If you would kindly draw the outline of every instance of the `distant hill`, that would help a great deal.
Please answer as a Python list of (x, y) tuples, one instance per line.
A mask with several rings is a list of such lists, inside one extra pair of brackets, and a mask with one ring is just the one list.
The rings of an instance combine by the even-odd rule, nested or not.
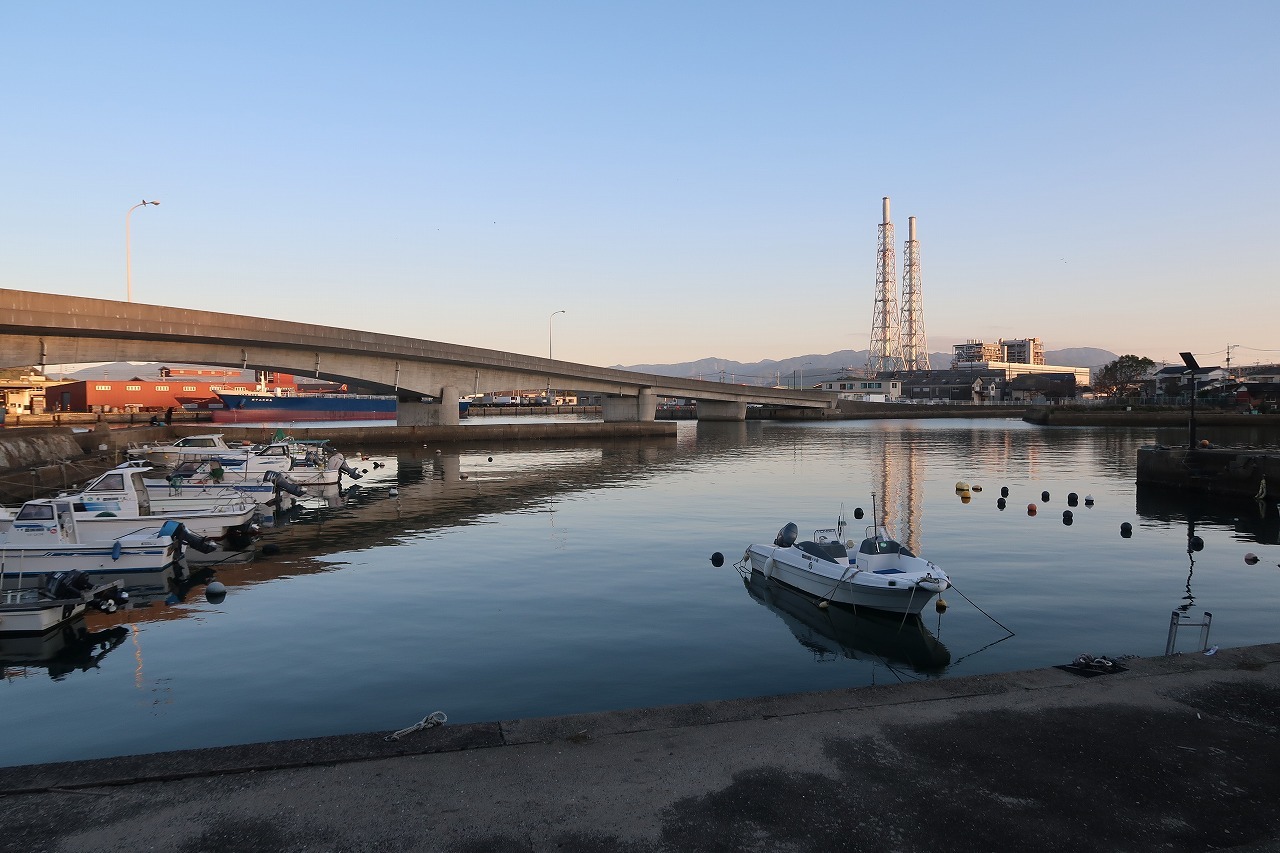
[[(106, 379), (111, 380), (125, 380), (135, 378), (149, 379), (158, 377), (162, 364), (155, 362), (138, 363), (121, 361), (94, 365), (67, 372), (53, 369), (57, 366), (47, 366), (47, 377), (57, 379), (65, 377), (77, 380)], [(243, 381), (256, 382), (254, 370), (239, 371)], [(187, 368), (193, 367), (183, 364), (173, 366)]]
[(1116, 360), (1120, 356), (1115, 353), (1098, 348), (1085, 347), (1081, 348), (1069, 348), (1045, 352), (1045, 360), (1047, 364), (1077, 367), (1099, 367)]
[[(834, 353), (802, 355), (778, 361), (766, 360), (753, 363), (744, 363), (726, 359), (706, 358), (694, 361), (670, 364), (613, 365), (615, 368), (667, 376), (753, 384), (776, 384), (786, 386), (808, 385), (836, 378), (852, 369), (859, 370), (867, 363), (869, 351), (842, 350)], [(1098, 367), (1119, 358), (1116, 354), (1097, 348), (1070, 348), (1045, 352), (1046, 364), (1068, 367)], [(936, 370), (949, 369), (953, 353), (930, 353), (930, 367)]]

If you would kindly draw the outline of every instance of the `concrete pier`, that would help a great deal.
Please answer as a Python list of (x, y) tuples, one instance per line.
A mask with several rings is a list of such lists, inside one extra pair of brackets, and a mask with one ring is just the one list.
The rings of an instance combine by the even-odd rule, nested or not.
[(383, 732), (58, 764), (0, 768), (0, 850), (25, 851), (201, 850), (627, 851), (1095, 851), (1280, 850), (1280, 645), (1120, 661), (1127, 671), (1087, 678), (1057, 668), (853, 689), (552, 718), (453, 725), (419, 731), (390, 743)]
[(1154, 486), (1180, 489), (1208, 494), (1269, 500), (1273, 501), (1280, 492), (1280, 451), (1249, 448), (1208, 448), (1168, 447), (1153, 445), (1139, 448), (1137, 452), (1136, 483), (1140, 486)]

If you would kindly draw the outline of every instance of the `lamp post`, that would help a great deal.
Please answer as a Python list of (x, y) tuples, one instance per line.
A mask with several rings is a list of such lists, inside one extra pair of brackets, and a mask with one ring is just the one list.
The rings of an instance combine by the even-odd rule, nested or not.
[(159, 201), (148, 201), (144, 200), (130, 208), (126, 214), (126, 271), (127, 301), (132, 302), (131, 279), (131, 259), (130, 236), (130, 218), (133, 211), (139, 207), (150, 205), (159, 206)]
[[(550, 314), (548, 321), (548, 359), (552, 360), (552, 319), (558, 314), (564, 314), (568, 312), (564, 310), (558, 310)], [(548, 375), (547, 384), (547, 404), (549, 407), (552, 403), (550, 384), (550, 378)]]
[(1189, 434), (1189, 449), (1194, 451), (1196, 447), (1196, 420), (1197, 372), (1200, 368), (1193, 354), (1189, 352), (1182, 352), (1180, 355), (1190, 374), (1191, 394), (1191, 404), (1188, 428)]

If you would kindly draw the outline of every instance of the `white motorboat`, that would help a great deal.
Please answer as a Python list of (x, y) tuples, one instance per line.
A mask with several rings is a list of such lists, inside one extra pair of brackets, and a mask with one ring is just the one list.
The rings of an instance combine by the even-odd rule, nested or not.
[(79, 522), (69, 500), (47, 499), (53, 502), (35, 501), (36, 509), (24, 515), (27, 505), (0, 535), (0, 583), (9, 588), (22, 588), (24, 579), (64, 570), (81, 570), (98, 582), (141, 576), (154, 577), (172, 567), (182, 555), (182, 544), (191, 544), (194, 548), (212, 550), (215, 546), (191, 534), (178, 522), (170, 521), (160, 526), (141, 525), (135, 518), (131, 533), (97, 540), (82, 536)]
[(186, 436), (169, 443), (152, 443), (130, 446), (126, 451), (129, 458), (146, 460), (149, 464), (160, 467), (174, 466), (181, 461), (223, 459), (238, 459), (248, 454), (250, 446), (248, 442), (231, 446), (225, 442), (221, 433)]
[(90, 605), (99, 606), (114, 611), (117, 601), (128, 597), (120, 591), (121, 581), (117, 580), (103, 584), (96, 584), (84, 573), (64, 570), (41, 578), (39, 587), (0, 590), (0, 635), (38, 635), (43, 634), (79, 615)]
[(842, 514), (835, 528), (815, 530), (810, 541), (798, 541), (798, 527), (790, 522), (782, 528), (772, 544), (749, 545), (738, 567), (769, 578), (818, 598), (820, 602), (831, 602), (891, 612), (918, 615), (931, 599), (951, 586), (948, 576), (936, 565), (911, 553), (907, 547), (892, 538), (884, 526), (870, 525), (860, 544), (844, 538), (846, 524)]
[(16, 514), (14, 522), (53, 522), (68, 506), (75, 517), (79, 541), (88, 542), (110, 540), (146, 527), (158, 527), (169, 521), (179, 522), (193, 535), (220, 542), (250, 537), (252, 522), (259, 512), (256, 502), (233, 489), (215, 488), (200, 494), (156, 495), (154, 499), (144, 477), (153, 470), (131, 462), (99, 475), (79, 493), (28, 501)]
[[(330, 452), (323, 445), (328, 441), (294, 442), (287, 439), (254, 445), (228, 445), (219, 433), (184, 437), (168, 445), (146, 445), (130, 448), (128, 452), (134, 461), (165, 468), (174, 468), (173, 473), (188, 481), (194, 479), (213, 486), (224, 485), (248, 490), (263, 483), (268, 475), (284, 475), (302, 486), (338, 485), (343, 474), (358, 480), (361, 474), (348, 464), (342, 454)], [(188, 463), (205, 463), (207, 467), (195, 474)]]
[(187, 461), (174, 466), (163, 479), (156, 476), (159, 472), (147, 469), (148, 476), (144, 475), (144, 484), (153, 507), (185, 502), (201, 504), (221, 496), (236, 495), (232, 500), (246, 500), (269, 505), (282, 491), (299, 497), (307, 491), (287, 473), (271, 471), (255, 477), (247, 475), (223, 472), (215, 477), (211, 469), (212, 463), (208, 461)]

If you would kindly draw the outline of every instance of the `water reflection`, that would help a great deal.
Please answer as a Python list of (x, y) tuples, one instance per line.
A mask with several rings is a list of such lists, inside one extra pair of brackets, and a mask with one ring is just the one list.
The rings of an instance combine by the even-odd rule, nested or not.
[(1138, 486), (1136, 490), (1136, 510), (1141, 517), (1170, 526), (1185, 523), (1191, 526), (1187, 538), (1195, 535), (1194, 524), (1211, 525), (1234, 531), (1237, 539), (1272, 545), (1280, 543), (1280, 518), (1274, 505), (1245, 498), (1210, 496), (1148, 486)]
[(896, 665), (904, 665), (920, 674), (941, 674), (952, 660), (949, 650), (928, 631), (920, 617), (884, 614), (864, 608), (854, 609), (834, 604), (822, 609), (809, 597), (753, 573), (742, 580), (750, 596), (780, 618), (803, 646), (813, 652), (816, 660), (834, 660), (842, 658), (883, 663), (891, 669)]
[(115, 626), (100, 630), (90, 630), (82, 616), (42, 636), (20, 637), (0, 635), (0, 678), (7, 680), (28, 677), (42, 670), (55, 682), (74, 672), (95, 669), (103, 658), (122, 643), (130, 632), (125, 626)]

